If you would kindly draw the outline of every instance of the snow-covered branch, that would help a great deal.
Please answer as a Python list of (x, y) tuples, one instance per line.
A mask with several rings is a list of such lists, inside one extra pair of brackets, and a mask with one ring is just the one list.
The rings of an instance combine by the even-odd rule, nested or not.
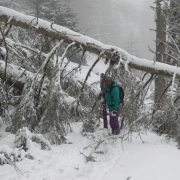
[[(7, 82), (8, 84), (12, 84), (16, 81), (15, 85), (18, 89), (22, 89), (25, 83), (32, 80), (35, 74), (28, 71), (24, 71), (26, 70), (18, 66), (10, 64), (7, 64)], [(5, 63), (4, 61), (0, 60), (0, 78), (4, 80), (5, 79), (4, 75)], [(20, 75), (22, 76), (19, 79), (19, 77)], [(18, 81), (15, 80), (18, 79)], [(22, 75), (21, 74), (24, 73), (22, 74), (24, 75)]]
[[(36, 28), (36, 31), (38, 33), (52, 37), (55, 39), (61, 40), (63, 39), (66, 43), (70, 44), (75, 41), (75, 46), (85, 48), (87, 52), (88, 51), (94, 53), (98, 55), (103, 51), (104, 51), (104, 57), (111, 60), (118, 62), (118, 61), (121, 55), (122, 62), (123, 61), (128, 61), (128, 64), (130, 68), (132, 68), (148, 72), (152, 74), (158, 74), (172, 77), (174, 73), (176, 73), (176, 77), (180, 79), (180, 68), (162, 63), (158, 62), (154, 63), (153, 61), (138, 58), (129, 54), (124, 50), (118, 47), (107, 45), (104, 44), (96, 40), (89, 37), (73, 31), (67, 28), (63, 27), (59, 25), (53, 24), (53, 29), (51, 22), (46, 21), (39, 18), (38, 21), (38, 28), (35, 27), (37, 27), (37, 22), (35, 18), (31, 16), (25, 15), (14, 10), (0, 6), (0, 20), (6, 23), (19, 27), (26, 29), (32, 29)], [(11, 21), (8, 20), (11, 19)]]

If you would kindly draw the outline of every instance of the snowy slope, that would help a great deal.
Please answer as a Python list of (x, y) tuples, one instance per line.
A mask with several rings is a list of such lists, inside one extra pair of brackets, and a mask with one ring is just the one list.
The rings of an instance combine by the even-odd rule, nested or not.
[[(109, 137), (105, 136), (109, 133), (105, 130), (98, 128), (95, 134), (96, 141), (91, 140), (90, 135), (87, 137), (80, 135), (81, 125), (77, 123), (72, 125), (74, 132), (69, 134), (67, 137), (69, 143), (58, 146), (53, 146), (52, 151), (42, 151), (37, 148), (34, 152), (37, 158), (36, 160), (30, 160), (26, 159), (15, 164), (23, 174), (18, 174), (12, 166), (8, 165), (4, 165), (0, 167), (0, 179), (5, 180), (62, 180), (111, 180), (109, 179), (125, 180), (180, 180), (180, 174), (179, 170), (180, 164), (180, 152), (173, 143), (166, 143), (164, 138), (150, 132), (141, 136), (145, 143), (143, 143), (136, 133), (133, 136), (132, 142), (126, 141), (122, 142), (121, 139), (115, 139), (112, 135), (111, 139), (107, 140)], [(106, 141), (98, 149), (100, 153), (91, 153), (93, 148), (96, 144), (97, 138), (105, 139)], [(13, 135), (9, 135), (0, 142), (1, 145), (14, 140)], [(96, 162), (86, 162), (85, 156), (87, 156), (91, 154)]]
[[(31, 153), (37, 158), (34, 160), (25, 159), (22, 161), (16, 163), (16, 169), (9, 165), (0, 166), (0, 180), (109, 180), (113, 179), (120, 180), (180, 180), (180, 173), (179, 169), (180, 165), (180, 152), (176, 147), (174, 142), (167, 143), (164, 137), (160, 137), (150, 131), (146, 134), (142, 134), (142, 138), (145, 143), (142, 143), (142, 141), (138, 135), (134, 133), (132, 137), (132, 143), (131, 138), (122, 142), (121, 138), (118, 139), (112, 136), (108, 137), (108, 130), (98, 128), (94, 134), (87, 134), (85, 137), (80, 134), (82, 124), (76, 123), (72, 125), (74, 132), (68, 134), (66, 138), (69, 143), (58, 146), (52, 146), (52, 150), (48, 151), (43, 151), (35, 146), (31, 149)], [(10, 148), (14, 148), (14, 135), (4, 132), (5, 127), (1, 123), (0, 130), (0, 145), (8, 145)], [(104, 72), (107, 67), (100, 61), (93, 71), (87, 82), (90, 84), (100, 79), (98, 73)], [(96, 58), (89, 55), (87, 61), (89, 66), (83, 67), (81, 72), (76, 72), (75, 75), (79, 80), (84, 79), (90, 67)], [(67, 68), (71, 69), (77, 66), (78, 64), (70, 63)], [(104, 140), (97, 149), (96, 150), (99, 140)], [(122, 135), (127, 132), (121, 132)], [(87, 161), (88, 159), (92, 161)]]
[[(94, 134), (88, 134), (84, 136), (80, 133), (82, 124), (76, 123), (72, 125), (74, 132), (68, 134), (66, 138), (69, 143), (58, 146), (52, 146), (52, 150), (48, 151), (43, 151), (36, 147), (31, 148), (31, 153), (37, 158), (34, 160), (25, 159), (22, 161), (16, 163), (17, 169), (9, 165), (0, 166), (0, 180), (109, 180), (113, 179), (120, 180), (180, 180), (180, 173), (179, 169), (180, 165), (180, 152), (176, 147), (175, 143), (171, 142), (168, 144), (163, 136), (158, 136), (150, 131), (146, 134), (142, 134), (142, 140), (138, 135), (134, 133), (131, 140), (131, 136), (123, 142), (121, 138), (118, 139), (112, 136), (108, 137), (108, 131), (102, 128), (98, 128)], [(7, 145), (12, 149), (14, 146), (15, 136), (4, 131), (5, 127), (1, 123), (0, 130), (0, 145)], [(107, 67), (100, 61), (91, 74), (91, 76), (88, 80), (89, 85), (90, 84), (100, 79), (98, 73), (104, 72)], [(88, 59), (89, 66), (83, 67), (82, 71), (76, 73), (77, 80), (85, 77), (91, 65), (96, 58), (88, 55)], [(71, 69), (77, 66), (76, 64), (70, 63), (68, 68)], [(94, 151), (96, 146), (98, 145), (99, 140), (104, 140), (96, 150)], [(121, 137), (125, 132), (121, 132)], [(88, 159), (92, 161), (87, 161)]]

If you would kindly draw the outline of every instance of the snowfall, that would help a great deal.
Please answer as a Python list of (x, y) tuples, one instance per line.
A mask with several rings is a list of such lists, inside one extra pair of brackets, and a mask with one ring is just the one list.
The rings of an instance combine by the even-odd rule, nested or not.
[[(25, 158), (21, 161), (15, 163), (16, 167), (7, 164), (0, 166), (0, 180), (109, 180), (113, 179), (118, 180), (180, 180), (180, 150), (177, 149), (175, 142), (166, 140), (165, 136), (160, 136), (149, 130), (141, 134), (134, 133), (127, 138), (125, 130), (122, 130), (120, 135), (116, 136), (109, 136), (110, 131), (110, 127), (107, 129), (103, 129), (102, 118), (101, 123), (94, 133), (81, 133), (82, 127), (82, 122), (73, 122), (71, 125), (73, 132), (69, 132), (66, 137), (67, 141), (66, 144), (56, 145), (52, 145), (51, 150), (41, 150), (36, 143), (32, 144), (28, 150), (28, 152), (34, 155), (35, 159), (32, 160)], [(6, 126), (5, 126), (0, 119), (0, 147), (5, 147), (14, 148), (15, 135), (9, 133), (5, 131)], [(103, 72), (106, 68), (103, 62), (99, 62), (93, 70), (89, 79), (88, 82), (90, 84), (99, 79), (99, 73)], [(85, 75), (90, 67), (89, 64), (82, 69), (80, 73), (76, 73), (76, 78), (81, 79), (85, 77)], [(68, 69), (71, 69), (77, 65), (71, 62)]]

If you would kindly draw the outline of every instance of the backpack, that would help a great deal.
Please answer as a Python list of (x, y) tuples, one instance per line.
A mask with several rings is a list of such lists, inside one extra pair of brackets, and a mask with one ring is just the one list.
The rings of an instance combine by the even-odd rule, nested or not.
[(124, 103), (124, 90), (118, 83), (116, 86), (112, 86), (109, 92), (107, 93), (111, 93), (114, 87), (118, 87), (119, 89), (119, 94), (120, 102), (122, 105), (123, 107)]

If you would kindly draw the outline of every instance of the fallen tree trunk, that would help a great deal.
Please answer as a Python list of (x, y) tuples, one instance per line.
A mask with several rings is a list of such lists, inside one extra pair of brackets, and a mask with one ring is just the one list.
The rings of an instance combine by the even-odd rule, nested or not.
[[(10, 64), (8, 64), (7, 67), (7, 78), (6, 76), (7, 80), (7, 83), (10, 85), (14, 83), (16, 80), (16, 83), (14, 85), (17, 89), (22, 90), (23, 87), (25, 83), (31, 81), (34, 77), (35, 74), (28, 71), (18, 66)], [(5, 62), (0, 60), (0, 78), (4, 80), (5, 80), (5, 76), (3, 75), (5, 75), (4, 70), (5, 72)], [(19, 79), (19, 77), (23, 72), (23, 74)]]
[(65, 42), (71, 44), (69, 43), (76, 42), (75, 46), (86, 49), (86, 51), (88, 51), (94, 53), (98, 55), (102, 52), (104, 52), (104, 57), (113, 61), (118, 62), (120, 58), (121, 59), (123, 64), (124, 63), (128, 63), (129, 67), (132, 68), (139, 70), (145, 71), (153, 74), (157, 74), (172, 77), (175, 72), (177, 78), (180, 79), (180, 68), (166, 64), (158, 62), (154, 63), (154, 61), (150, 61), (145, 59), (140, 59), (127, 53), (126, 51), (120, 48), (114, 46), (106, 45), (96, 40), (89, 37), (73, 31), (69, 29), (38, 18), (38, 22), (36, 17), (28, 16), (11, 9), (0, 6), (0, 21), (19, 27), (26, 29), (33, 29), (38, 33), (43, 34), (41, 35), (46, 35), (55, 39), (60, 40), (64, 39)]

